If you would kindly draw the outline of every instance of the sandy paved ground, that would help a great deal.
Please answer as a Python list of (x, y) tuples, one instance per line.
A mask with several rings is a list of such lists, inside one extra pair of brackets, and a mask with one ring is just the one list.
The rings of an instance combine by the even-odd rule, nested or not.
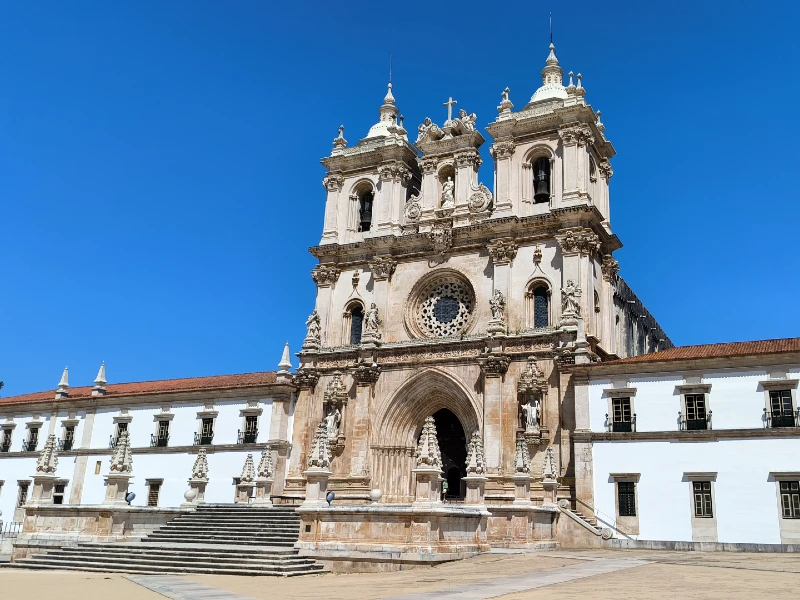
[[(800, 555), (780, 554), (696, 553), (633, 551), (574, 551), (563, 550), (552, 553), (513, 554), (490, 554), (459, 562), (392, 573), (376, 574), (321, 575), (296, 578), (245, 578), (226, 576), (190, 576), (191, 581), (258, 599), (290, 598), (299, 600), (324, 598), (328, 600), (352, 599), (375, 600), (415, 592), (442, 590), (490, 579), (581, 564), (586, 557), (629, 558), (649, 560), (651, 564), (520, 593), (503, 596), (504, 600), (536, 600), (548, 598), (568, 600), (636, 598), (663, 599), (797, 598), (800, 587)], [(105, 575), (73, 572), (43, 572), (3, 569), (0, 573), (0, 598), (12, 600), (106, 600), (164, 600), (162, 596), (126, 580), (118, 574)]]

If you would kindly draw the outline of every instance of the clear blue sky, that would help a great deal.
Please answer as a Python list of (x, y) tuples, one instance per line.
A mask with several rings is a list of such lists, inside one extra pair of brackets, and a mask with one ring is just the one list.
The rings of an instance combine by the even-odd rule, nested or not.
[[(352, 144), (365, 135), (384, 96), (389, 53), (394, 55), (394, 94), (411, 130), (426, 116), (443, 121), (442, 103), (451, 95), (484, 126), (495, 117), (501, 90), (508, 85), (519, 108), (538, 86), (547, 50), (547, 3), (209, 2), (3, 2), (0, 6), (0, 277), (0, 372), (5, 396), (55, 387), (64, 366), (69, 364), (72, 385), (90, 384), (104, 359), (112, 382), (274, 369), (286, 339), (298, 351), (315, 297), (307, 248), (320, 240), (324, 200), (320, 157), (328, 154), (339, 123)], [(677, 344), (800, 336), (797, 230), (799, 220), (797, 118), (800, 6), (799, 2), (553, 2), (555, 43), (563, 68), (583, 72), (588, 101), (601, 112), (615, 149), (611, 223), (626, 247), (617, 253), (623, 275)], [(493, 180), (487, 142), (481, 176), (488, 185)]]

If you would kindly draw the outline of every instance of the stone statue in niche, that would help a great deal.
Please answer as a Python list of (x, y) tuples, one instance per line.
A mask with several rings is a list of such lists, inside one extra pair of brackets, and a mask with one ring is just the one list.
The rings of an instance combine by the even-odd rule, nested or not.
[(540, 403), (537, 397), (528, 396), (525, 403), (521, 406), (522, 418), (522, 426), (525, 430), (526, 433), (539, 433), (540, 429)]
[(320, 341), (321, 321), (319, 316), (316, 310), (313, 310), (311, 314), (306, 322), (307, 330), (307, 334), (306, 339), (309, 340)]
[(441, 208), (444, 209), (454, 208), (454, 184), (451, 177), (449, 175), (447, 179), (443, 184), (442, 189), (441, 204)]
[(580, 306), (578, 300), (579, 291), (574, 281), (572, 280), (568, 280), (565, 288), (562, 288), (561, 292), (562, 296), (562, 316), (580, 316)]
[(490, 300), (490, 307), (492, 314), (492, 319), (503, 324), (505, 317), (505, 312), (506, 302), (501, 290), (495, 290), (493, 297)]
[(333, 402), (329, 406), (327, 415), (325, 416), (324, 421), (327, 433), (328, 439), (335, 439), (338, 437), (341, 420), (341, 413), (338, 408)]
[(372, 302), (370, 307), (366, 312), (364, 318), (364, 332), (366, 333), (377, 334), (381, 321), (379, 317), (378, 310), (376, 303)]

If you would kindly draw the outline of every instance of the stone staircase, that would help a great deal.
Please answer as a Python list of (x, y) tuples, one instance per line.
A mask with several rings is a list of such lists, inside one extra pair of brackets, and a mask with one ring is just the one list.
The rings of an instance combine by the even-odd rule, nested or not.
[(87, 542), (19, 560), (7, 566), (17, 568), (71, 570), (149, 574), (210, 574), (290, 576), (322, 572), (322, 566), (311, 559), (301, 557), (293, 547), (299, 536), (300, 520), (293, 507), (255, 507), (244, 505), (204, 505), (189, 513), (182, 514), (139, 541), (117, 543)]

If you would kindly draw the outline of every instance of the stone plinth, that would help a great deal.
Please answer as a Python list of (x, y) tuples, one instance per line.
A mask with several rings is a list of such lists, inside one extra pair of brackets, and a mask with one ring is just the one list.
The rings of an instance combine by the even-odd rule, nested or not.
[(411, 470), (414, 474), (416, 482), (416, 490), (414, 506), (423, 507), (441, 505), (441, 484), (442, 480), (441, 473), (441, 469), (434, 467), (422, 467)]
[(322, 507), (327, 506), (327, 502), (325, 498), (327, 493), (328, 481), (333, 472), (326, 469), (312, 468), (302, 473), (306, 480), (306, 490), (305, 499), (301, 506), (306, 507)]
[(531, 505), (530, 494), (530, 488), (533, 477), (526, 474), (518, 474), (511, 476), (515, 486), (515, 498), (513, 502), (514, 505), (523, 506)]
[(488, 509), (491, 514), (487, 522), (487, 539), (492, 547), (539, 549), (557, 548), (558, 544), (556, 540), (556, 522), (559, 514), (558, 507), (536, 506), (532, 504), (525, 506), (518, 504), (505, 504), (501, 505), (489, 505)]
[(106, 494), (103, 504), (111, 506), (120, 506), (118, 507), (129, 506), (125, 498), (128, 493), (130, 481), (134, 476), (127, 474), (123, 474), (111, 473), (105, 476)]
[(485, 487), (488, 478), (477, 475), (469, 475), (461, 480), (466, 484), (466, 496), (464, 501), (464, 505), (484, 507)]
[(252, 493), (256, 483), (238, 483), (236, 491), (235, 504), (249, 504)]
[(83, 542), (135, 541), (152, 532), (187, 510), (176, 508), (120, 506), (32, 504), (25, 507), (25, 514), (21, 533), (14, 543), (13, 559), (23, 558), (49, 550), (74, 545)]
[(542, 482), (544, 493), (544, 505), (549, 506), (557, 506), (557, 494), (558, 482), (554, 479), (544, 479)]
[(208, 481), (207, 479), (197, 479), (193, 478), (188, 480), (190, 490), (194, 490), (196, 493), (195, 497), (189, 502), (182, 503), (180, 508), (187, 508), (196, 507), (197, 505), (205, 503), (205, 492)]
[(475, 507), (440, 504), (434, 507), (423, 508), (413, 505), (374, 504), (362, 506), (332, 506), (323, 508), (301, 505), (296, 509), (301, 518), (300, 539), (295, 545), (303, 555), (312, 556), (326, 563), (334, 570), (368, 571), (375, 570), (392, 570), (404, 564), (431, 564), (464, 558), (489, 549), (486, 539), (486, 521), (489, 515), (487, 510)]
[(54, 500), (54, 491), (56, 479), (57, 479), (55, 475), (37, 475), (33, 477), (33, 492), (29, 504), (53, 504)]
[(253, 505), (268, 506), (272, 506), (271, 493), (274, 481), (272, 478), (257, 478), (256, 482), (255, 497), (253, 501)]

